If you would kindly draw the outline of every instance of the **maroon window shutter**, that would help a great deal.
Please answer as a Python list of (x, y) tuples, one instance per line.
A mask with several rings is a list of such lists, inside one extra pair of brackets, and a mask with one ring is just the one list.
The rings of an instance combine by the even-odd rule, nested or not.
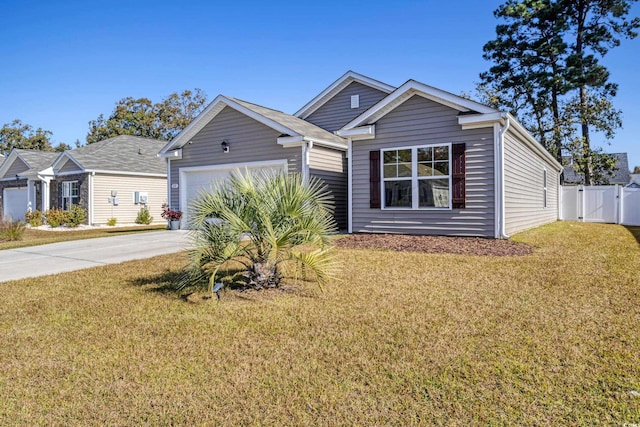
[(465, 153), (466, 143), (452, 144), (452, 183), (453, 187), (452, 196), (452, 207), (455, 209), (460, 209), (465, 208), (465, 199), (466, 195), (465, 188)]
[(370, 189), (370, 209), (381, 209), (380, 190), (380, 151), (369, 151), (369, 161), (370, 171), (369, 175)]

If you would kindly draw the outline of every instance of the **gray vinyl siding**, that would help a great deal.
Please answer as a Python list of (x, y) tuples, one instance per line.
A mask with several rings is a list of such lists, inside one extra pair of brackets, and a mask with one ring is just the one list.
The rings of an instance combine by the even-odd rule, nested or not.
[[(170, 184), (179, 184), (179, 174), (180, 168), (188, 167), (209, 166), (286, 159), (288, 164), (288, 171), (299, 171), (299, 165), (301, 154), (301, 147), (284, 148), (276, 142), (282, 134), (229, 107), (225, 107), (198, 133), (191, 140), (191, 144), (184, 145), (182, 149), (182, 160), (170, 160)], [(172, 208), (184, 210), (180, 205), (179, 188), (174, 188), (170, 185)], [(231, 150), (227, 153), (222, 152), (221, 144), (223, 140), (228, 142)]]
[[(530, 149), (516, 134), (510, 130), (505, 134), (504, 147), (505, 217), (506, 233), (510, 235), (523, 230), (558, 220), (558, 193), (559, 173), (551, 163)], [(546, 167), (547, 173), (547, 207), (544, 208), (543, 171)]]
[(58, 173), (72, 172), (76, 172), (81, 171), (81, 168), (71, 160), (67, 159), (65, 163), (63, 165), (57, 172)]
[(311, 151), (309, 159), (310, 174), (324, 181), (334, 198), (334, 217), (340, 230), (347, 228), (347, 162), (345, 152), (328, 148), (314, 146)]
[[(347, 123), (364, 112), (387, 95), (386, 93), (381, 91), (357, 82), (353, 82), (346, 87), (305, 119), (307, 121), (327, 130), (332, 132), (342, 128)], [(355, 109), (351, 108), (351, 95), (359, 95), (359, 108)]]
[(19, 174), (28, 170), (29, 168), (21, 159), (17, 158), (16, 157), (12, 164), (4, 175), (3, 178), (13, 178), (16, 176), (15, 175)]
[[(495, 237), (493, 128), (462, 130), (457, 121), (458, 111), (418, 96), (414, 96), (380, 119), (376, 124), (376, 136), (374, 140), (354, 141), (352, 166), (353, 170), (353, 202), (352, 232), (394, 233), (438, 235)], [(415, 210), (369, 209), (369, 151), (398, 147), (447, 143), (466, 143), (466, 208), (447, 210)]]

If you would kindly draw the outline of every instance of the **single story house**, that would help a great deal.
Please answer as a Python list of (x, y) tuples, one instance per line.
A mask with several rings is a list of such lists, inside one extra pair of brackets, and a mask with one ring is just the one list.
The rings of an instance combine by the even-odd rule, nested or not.
[[(60, 153), (52, 153), (30, 150), (13, 150), (0, 168), (0, 187), (6, 192), (17, 186), (24, 195), (20, 197), (4, 198), (2, 214), (11, 213), (14, 218), (23, 218), (27, 209), (37, 209), (43, 211), (53, 208), (69, 209), (71, 205), (80, 205), (87, 210), (87, 223), (92, 224), (105, 224), (109, 218), (116, 218), (118, 223), (133, 223), (142, 207), (147, 205), (156, 223), (162, 223), (161, 206), (167, 200), (166, 161), (157, 157), (157, 153), (167, 142), (123, 135)], [(39, 164), (30, 159), (39, 159)]]
[(26, 149), (18, 149), (14, 148), (4, 160), (0, 166), (0, 195), (2, 199), (0, 216), (7, 217), (17, 220), (24, 220), (25, 213), (29, 210), (48, 210), (48, 188), (49, 180), (42, 175), (50, 173), (50, 166), (60, 154), (58, 153)]
[(168, 159), (168, 190), (170, 206), (185, 211), (188, 220), (190, 203), (202, 189), (208, 189), (216, 180), (225, 179), (234, 168), (271, 169), (300, 172), (303, 176), (323, 179), (334, 196), (336, 222), (350, 233), (397, 233), (506, 238), (513, 233), (557, 220), (559, 183), (562, 166), (510, 115), (479, 103), (412, 80), (397, 88), (349, 70), (292, 115), (222, 95), (216, 97), (195, 120), (160, 151), (159, 155)]

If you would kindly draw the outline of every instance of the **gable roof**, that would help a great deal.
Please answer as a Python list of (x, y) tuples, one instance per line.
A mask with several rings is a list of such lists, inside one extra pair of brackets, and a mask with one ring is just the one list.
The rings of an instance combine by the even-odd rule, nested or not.
[(294, 114), (294, 116), (305, 119), (345, 88), (353, 82), (357, 82), (376, 89), (388, 94), (392, 92), (396, 89), (395, 87), (352, 71), (348, 71), (325, 89)]
[(347, 145), (345, 139), (301, 119), (282, 112), (227, 96), (218, 95), (193, 121), (170, 142), (160, 150), (160, 155), (182, 147), (222, 111), (227, 106), (281, 133), (284, 138), (280, 138), (278, 142), (282, 144), (299, 142), (303, 140), (307, 140), (323, 145), (346, 149)]
[(166, 176), (166, 164), (164, 159), (158, 158), (156, 154), (166, 143), (165, 141), (126, 135), (115, 137), (66, 151), (57, 159), (53, 166), (57, 167), (62, 165), (64, 160), (72, 161), (84, 172), (100, 172), (127, 173), (139, 175), (153, 175)]
[(60, 153), (28, 149), (20, 149), (14, 148), (0, 166), (0, 176), (1, 178), (16, 160), (21, 160), (26, 166), (28, 169), (18, 174), (19, 177), (29, 177), (36, 176), (38, 173), (51, 166), (53, 162), (57, 159)]
[(372, 124), (404, 102), (415, 95), (418, 95), (468, 114), (472, 113), (483, 114), (497, 113), (500, 111), (475, 101), (461, 97), (431, 86), (412, 80), (408, 81), (360, 115), (352, 120), (343, 127), (342, 130), (349, 130), (367, 124)]
[[(609, 184), (614, 185), (616, 184), (625, 185), (630, 182), (630, 178), (627, 153), (613, 153), (609, 154), (616, 160), (616, 166), (617, 170), (614, 171), (612, 176), (608, 177)], [(584, 174), (578, 172), (573, 164), (564, 165), (563, 176), (564, 183), (569, 184), (585, 184)], [(563, 160), (570, 162), (572, 162), (571, 156), (563, 156)]]

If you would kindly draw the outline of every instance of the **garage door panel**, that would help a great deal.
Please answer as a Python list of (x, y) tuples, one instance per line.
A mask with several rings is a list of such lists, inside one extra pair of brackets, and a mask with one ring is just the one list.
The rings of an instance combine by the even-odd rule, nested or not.
[(180, 171), (184, 181), (180, 184), (183, 192), (182, 199), (182, 209), (184, 213), (182, 224), (182, 228), (187, 228), (192, 207), (193, 201), (204, 191), (210, 191), (215, 188), (216, 184), (225, 180), (229, 179), (233, 170), (247, 170), (251, 172), (264, 171), (280, 171), (286, 168), (284, 161), (283, 164), (259, 165), (255, 166), (249, 165), (239, 168), (218, 168), (204, 170)]
[(27, 187), (17, 187), (15, 188), (7, 188), (3, 190), (3, 212), (5, 217), (11, 217), (12, 219), (22, 221), (28, 208), (28, 192)]

